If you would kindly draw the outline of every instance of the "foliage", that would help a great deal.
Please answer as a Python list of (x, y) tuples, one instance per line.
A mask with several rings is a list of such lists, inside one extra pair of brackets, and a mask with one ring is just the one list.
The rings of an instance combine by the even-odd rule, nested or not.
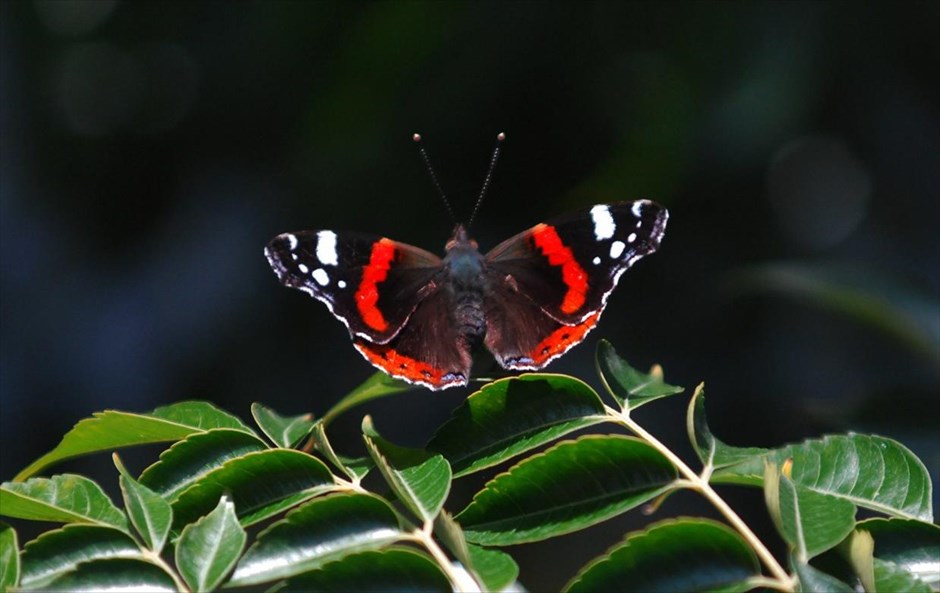
[[(0, 514), (14, 519), (62, 523), (21, 547), (15, 529), (0, 522), (0, 590), (151, 589), (207, 591), (229, 586), (285, 591), (410, 590), (433, 591), (518, 589), (519, 568), (502, 546), (554, 538), (591, 526), (681, 490), (695, 491), (713, 504), (728, 524), (692, 517), (665, 518), (633, 533), (573, 574), (564, 591), (648, 590), (743, 591), (761, 587), (785, 591), (929, 590), (940, 586), (940, 528), (932, 524), (931, 480), (923, 464), (902, 444), (876, 435), (831, 435), (771, 450), (733, 447), (722, 442), (708, 429), (703, 386), (696, 388), (688, 407), (687, 428), (702, 469), (695, 471), (633, 419), (632, 410), (684, 391), (665, 382), (661, 367), (644, 374), (630, 366), (602, 341), (596, 363), (610, 403), (583, 381), (558, 374), (530, 374), (494, 381), (470, 396), (422, 449), (402, 447), (384, 439), (368, 416), (361, 425), (367, 459), (338, 455), (328, 440), (330, 420), (364, 401), (403, 391), (402, 385), (377, 374), (317, 421), (310, 415), (286, 417), (257, 403), (251, 409), (258, 431), (207, 402), (183, 402), (142, 414), (108, 410), (78, 423), (54, 449), (0, 487)], [(135, 477), (114, 454), (123, 510), (92, 480), (73, 474), (35, 477), (41, 469), (71, 457), (143, 444), (172, 443), (156, 462)], [(763, 489), (768, 510), (789, 550), (787, 566), (781, 564), (712, 487), (731, 483)], [(513, 460), (513, 466), (489, 480), (466, 507), (453, 514), (445, 509), (453, 481)], [(603, 422), (628, 429), (633, 437), (596, 431)], [(371, 491), (362, 482), (370, 472), (382, 478)], [(860, 507), (884, 517), (857, 520)], [(570, 439), (569, 433), (591, 427), (596, 432)]]

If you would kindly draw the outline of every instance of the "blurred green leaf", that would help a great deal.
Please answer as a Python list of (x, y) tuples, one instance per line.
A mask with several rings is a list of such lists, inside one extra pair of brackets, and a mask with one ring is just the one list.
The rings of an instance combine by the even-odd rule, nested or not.
[(423, 450), (401, 447), (390, 442), (381, 437), (374, 428), (370, 416), (365, 416), (362, 425), (363, 437), (367, 448), (376, 465), (401, 502), (424, 523), (432, 521), (440, 511), (450, 491), (452, 473), (449, 465), (443, 456), (429, 453)]
[(449, 552), (462, 564), (467, 567), (472, 567), (473, 561), (470, 555), (469, 546), (461, 527), (447, 510), (442, 510), (435, 519), (433, 533)]
[(0, 487), (0, 515), (32, 520), (70, 523), (79, 522), (110, 526), (128, 532), (127, 520), (125, 516), (111, 501), (98, 484), (82, 476), (71, 474), (63, 474), (47, 478), (32, 478), (25, 482), (4, 482)]
[(109, 527), (79, 524), (71, 524), (59, 529), (48, 531), (26, 545), (23, 551), (21, 586), (25, 589), (45, 589), (48, 584), (59, 577), (76, 569), (79, 564), (98, 559), (117, 558), (143, 558), (143, 552), (132, 538), (125, 533)]
[(243, 526), (248, 526), (329, 490), (334, 486), (333, 476), (322, 462), (307, 454), (289, 449), (271, 449), (247, 454), (231, 460), (202, 477), (179, 495), (173, 505), (175, 531), (211, 511), (223, 494), (230, 494)]
[(509, 545), (545, 539), (585, 528), (608, 519), (654, 498), (670, 488), (677, 476), (675, 467), (649, 444), (631, 437), (589, 435), (574, 441), (562, 442), (543, 452), (526, 459), (492, 480), (456, 518), (462, 526), (469, 541), (483, 545)]
[(43, 591), (65, 591), (69, 592), (86, 591), (178, 591), (173, 578), (157, 565), (140, 559), (110, 558), (94, 560), (77, 565), (74, 570), (61, 576), (44, 587)]
[(590, 562), (563, 590), (570, 593), (620, 591), (624, 590), (653, 592), (662, 591), (746, 591), (752, 589), (747, 579), (760, 575), (760, 566), (754, 553), (746, 542), (727, 526), (709, 520), (684, 518), (659, 522), (642, 531), (629, 534), (623, 542), (614, 546), (602, 556)]
[(795, 552), (797, 561), (805, 564), (811, 558), (837, 545), (852, 532), (855, 526), (856, 507), (853, 503), (845, 499), (819, 493), (796, 485), (773, 464), (768, 464), (765, 474), (764, 487), (768, 508), (780, 534)]
[(391, 377), (384, 372), (378, 371), (333, 406), (322, 418), (323, 425), (327, 425), (339, 415), (352, 408), (363, 404), (371, 400), (415, 389), (415, 386)]
[(514, 583), (519, 576), (519, 567), (510, 555), (499, 550), (489, 549), (474, 545), (469, 545), (468, 549), (472, 564), (472, 571), (479, 577), (486, 591), (501, 591)]
[(818, 493), (844, 499), (859, 506), (898, 517), (932, 521), (932, 486), (928, 472), (922, 462), (900, 443), (886, 437), (851, 434), (827, 436), (819, 440), (811, 440), (777, 449), (715, 472), (712, 481), (756, 485), (761, 484), (765, 460), (779, 466), (792, 457), (792, 471), (791, 478), (796, 485)]
[(855, 589), (846, 583), (833, 576), (826, 573), (808, 564), (794, 560), (793, 563), (793, 568), (798, 580), (798, 590), (802, 593), (855, 593)]
[(874, 556), (878, 559), (893, 563), (935, 588), (940, 588), (940, 527), (934, 524), (914, 520), (875, 518), (859, 522), (857, 528), (869, 532), (875, 541)]
[(100, 451), (111, 451), (125, 447), (153, 443), (179, 440), (191, 434), (217, 428), (229, 428), (253, 434), (239, 419), (207, 402), (197, 401), (187, 401), (157, 408), (148, 414), (133, 413), (110, 410), (95, 413), (92, 418), (83, 419), (70, 430), (55, 448), (32, 463), (15, 477), (13, 481), (21, 481), (50, 465), (66, 459)]
[(563, 375), (545, 374), (524, 374), (517, 377), (501, 379), (488, 384), (465, 400), (453, 413), (451, 419), (440, 427), (427, 446), (429, 450), (440, 453), (450, 462), (457, 476), (466, 475), (497, 464), (549, 442), (573, 431), (608, 420), (602, 401), (594, 390), (580, 380)]
[(932, 589), (928, 584), (902, 567), (890, 562), (875, 558), (874, 565), (875, 591), (884, 592), (927, 593), (931, 593)]
[(4, 593), (9, 590), (15, 588), (19, 582), (21, 565), (16, 531), (8, 524), (0, 522), (0, 593)]
[(161, 553), (172, 523), (172, 510), (170, 504), (158, 494), (146, 487), (140, 484), (129, 474), (115, 452), (113, 458), (115, 465), (120, 472), (119, 483), (125, 504), (126, 512), (135, 528), (150, 549), (157, 554)]
[(364, 494), (335, 493), (307, 503), (288, 513), (285, 518), (275, 523), (258, 535), (257, 540), (241, 559), (229, 584), (233, 586), (246, 586), (295, 576), (318, 568), (352, 554), (385, 547), (402, 536), (398, 520), (392, 508), (382, 499)]
[(730, 446), (717, 439), (712, 433), (708, 425), (705, 410), (705, 400), (704, 383), (697, 386), (688, 407), (687, 420), (687, 429), (691, 443), (702, 463), (715, 469), (731, 465), (766, 454), (769, 450), (755, 447), (743, 448)]
[(738, 293), (766, 292), (796, 299), (851, 318), (858, 322), (884, 332), (934, 361), (940, 357), (940, 303), (935, 296), (912, 286), (909, 281), (870, 266), (834, 263), (775, 263), (743, 269), (729, 279), (729, 288)]
[(325, 430), (325, 426), (322, 420), (314, 423), (311, 434), (314, 446), (317, 452), (337, 469), (346, 474), (348, 478), (355, 481), (360, 480), (375, 466), (370, 457), (356, 458), (351, 458), (339, 455), (334, 451)]
[(240, 431), (228, 429), (214, 429), (205, 432), (195, 433), (176, 443), (160, 455), (160, 460), (144, 470), (139, 479), (140, 483), (172, 502), (188, 487), (207, 474), (217, 469), (227, 462), (250, 453), (268, 450), (268, 446), (257, 436)]
[(598, 373), (607, 390), (617, 401), (623, 410), (632, 410), (652, 401), (683, 392), (684, 388), (670, 385), (664, 382), (662, 368), (657, 365), (653, 366), (649, 374), (645, 374), (631, 367), (626, 361), (619, 357), (611, 344), (605, 340), (601, 340), (598, 345), (595, 357)]
[(306, 593), (312, 592), (333, 593), (384, 593), (394, 591), (451, 593), (453, 589), (445, 576), (435, 562), (422, 553), (409, 548), (393, 548), (382, 551), (368, 551), (349, 555), (338, 561), (328, 563), (321, 568), (294, 577), (272, 588), (271, 592), (285, 593), (289, 592)]
[(267, 407), (260, 403), (256, 402), (251, 405), (251, 413), (257, 424), (268, 438), (277, 446), (283, 448), (293, 448), (309, 433), (313, 425), (313, 417), (310, 413), (288, 417), (282, 416), (272, 409)]
[(239, 523), (235, 513), (235, 507), (227, 497), (223, 496), (214, 510), (194, 523), (188, 525), (183, 529), (175, 549), (175, 561), (180, 574), (193, 591), (210, 591), (216, 589), (235, 566), (244, 548), (247, 536)]

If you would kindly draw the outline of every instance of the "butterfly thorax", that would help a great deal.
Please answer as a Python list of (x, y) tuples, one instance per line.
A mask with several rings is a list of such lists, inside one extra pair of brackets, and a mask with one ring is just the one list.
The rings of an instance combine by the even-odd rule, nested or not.
[(458, 224), (451, 239), (446, 245), (446, 255), (443, 261), (449, 278), (448, 286), (452, 293), (453, 302), (455, 306), (454, 312), (459, 334), (465, 338), (471, 346), (476, 346), (481, 342), (485, 334), (485, 321), (483, 304), (485, 287), (484, 272), (484, 258), (478, 249), (477, 243), (470, 238), (465, 228)]

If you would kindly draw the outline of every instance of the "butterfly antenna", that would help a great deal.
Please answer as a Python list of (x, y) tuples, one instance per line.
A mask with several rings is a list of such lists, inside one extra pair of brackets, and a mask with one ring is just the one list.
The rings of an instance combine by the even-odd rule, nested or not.
[(497, 141), (491, 159), (490, 164), (479, 195), (467, 225), (468, 229), (470, 227), (489, 187), (496, 164), (501, 150), (501, 146), (507, 135), (502, 132), (497, 135)]
[(422, 136), (416, 132), (413, 136), (414, 142), (418, 145), (418, 149), (434, 185), (438, 192), (453, 222), (456, 224), (457, 220), (452, 207), (445, 194), (434, 171), (429, 159), (428, 155), (422, 143)]

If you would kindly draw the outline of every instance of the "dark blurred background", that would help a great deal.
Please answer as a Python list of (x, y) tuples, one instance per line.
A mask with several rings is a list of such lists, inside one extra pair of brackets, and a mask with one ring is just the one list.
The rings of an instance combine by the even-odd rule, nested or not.
[[(713, 430), (731, 444), (773, 446), (829, 432), (875, 432), (897, 438), (919, 454), (936, 478), (939, 464), (938, 397), (940, 390), (940, 87), (940, 2), (490, 3), (124, 2), (0, 2), (0, 479), (8, 479), (58, 440), (78, 420), (106, 407), (140, 411), (183, 399), (208, 399), (245, 418), (252, 400), (287, 413), (322, 412), (373, 372), (322, 305), (277, 283), (261, 252), (277, 232), (321, 228), (369, 231), (441, 252), (452, 226), (409, 137), (419, 131), (458, 213), (470, 211), (498, 131), (509, 137), (474, 231), (483, 249), (551, 215), (605, 201), (651, 198), (671, 208), (671, 219), (662, 250), (625, 275), (597, 331), (549, 370), (573, 373), (596, 385), (593, 346), (604, 336), (635, 366), (664, 365), (668, 381), (691, 387), (705, 379)], [(358, 422), (369, 411), (382, 433), (404, 444), (421, 445), (469, 392), (420, 390), (357, 409), (335, 423), (338, 445), (359, 453)], [(560, 587), (582, 563), (650, 519), (633, 512), (602, 528), (548, 543), (509, 549), (523, 565), (522, 582), (534, 590)], [(682, 398), (645, 407), (640, 418), (688, 459)], [(730, 490), (728, 495), (765, 534), (769, 528), (759, 492)], [(90, 472), (111, 488), (117, 478), (104, 455), (54, 469)], [(691, 494), (668, 500), (661, 515), (710, 512)], [(455, 490), (452, 510), (459, 510), (478, 482)]]

